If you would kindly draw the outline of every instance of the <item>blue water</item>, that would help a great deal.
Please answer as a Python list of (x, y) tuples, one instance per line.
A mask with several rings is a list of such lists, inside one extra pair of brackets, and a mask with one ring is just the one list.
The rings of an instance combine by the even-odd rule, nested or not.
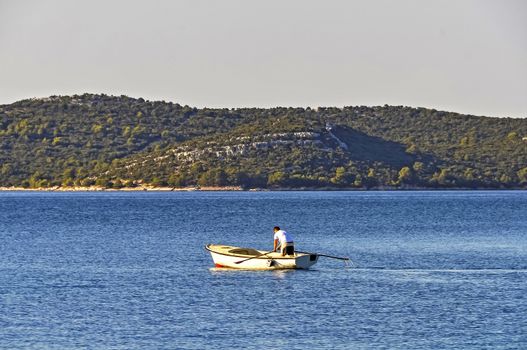
[[(527, 192), (331, 192), (54, 193), (0, 192), (0, 349), (225, 349), (229, 348), (260, 349), (527, 349)], [(357, 267), (347, 269), (341, 261), (323, 258), (310, 271), (229, 271), (212, 269), (212, 261), (203, 247), (208, 242), (272, 249), (272, 226), (280, 225), (294, 235), (297, 249), (351, 257)]]

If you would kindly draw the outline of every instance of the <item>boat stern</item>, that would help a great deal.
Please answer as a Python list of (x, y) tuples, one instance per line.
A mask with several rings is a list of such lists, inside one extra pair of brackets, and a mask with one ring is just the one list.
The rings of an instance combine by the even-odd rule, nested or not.
[(309, 268), (318, 262), (319, 255), (315, 254), (300, 254), (295, 258), (296, 262), (296, 268), (301, 269), (307, 269)]

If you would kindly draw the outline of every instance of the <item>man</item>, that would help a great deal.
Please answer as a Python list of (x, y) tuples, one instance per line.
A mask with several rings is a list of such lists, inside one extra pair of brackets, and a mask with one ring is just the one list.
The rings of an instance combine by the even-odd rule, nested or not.
[(273, 252), (277, 251), (278, 242), (280, 244), (281, 252), (281, 256), (290, 255), (294, 255), (294, 244), (292, 235), (281, 229), (276, 225), (273, 230), (274, 230), (274, 243)]

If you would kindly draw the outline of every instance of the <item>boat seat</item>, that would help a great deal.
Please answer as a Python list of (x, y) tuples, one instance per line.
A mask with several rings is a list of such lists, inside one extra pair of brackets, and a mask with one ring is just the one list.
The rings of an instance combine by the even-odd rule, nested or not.
[(233, 249), (229, 250), (229, 253), (236, 254), (252, 256), (256, 256), (261, 254), (260, 252), (254, 249), (246, 248), (236, 248), (238, 249)]

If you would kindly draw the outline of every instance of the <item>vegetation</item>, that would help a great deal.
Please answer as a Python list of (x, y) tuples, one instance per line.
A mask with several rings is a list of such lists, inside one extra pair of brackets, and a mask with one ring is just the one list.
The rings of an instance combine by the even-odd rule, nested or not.
[(287, 108), (199, 109), (172, 103), (102, 95), (86, 94), (25, 100), (0, 107), (0, 186), (44, 187), (57, 186), (96, 186), (119, 188), (148, 184), (156, 186), (223, 186), (232, 185), (255, 188), (527, 188), (527, 119), (477, 117), (429, 109), (398, 106), (327, 108)]

